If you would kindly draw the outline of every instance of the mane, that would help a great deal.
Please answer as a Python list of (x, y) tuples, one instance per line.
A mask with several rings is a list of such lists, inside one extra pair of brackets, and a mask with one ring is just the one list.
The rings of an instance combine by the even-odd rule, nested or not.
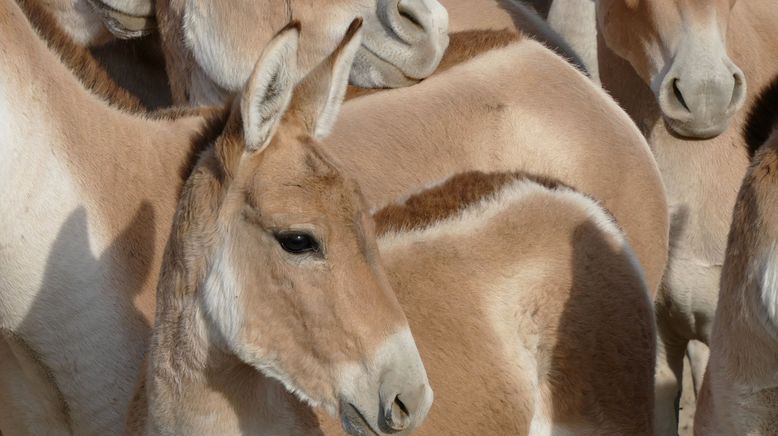
[[(203, 109), (199, 114), (206, 119), (196, 136), (192, 141), (192, 146), (188, 152), (187, 156), (179, 168), (179, 175), (183, 185), (192, 173), (204, 151), (208, 150), (220, 135), (225, 131), (230, 115), (229, 108), (233, 105), (230, 103), (220, 110), (211, 110), (207, 112)], [(164, 117), (179, 117), (181, 113), (187, 113), (191, 111), (171, 109), (157, 112), (158, 115)]]
[(104, 100), (110, 105), (119, 109), (134, 113), (145, 113), (146, 109), (139, 99), (126, 90), (118, 86), (110, 77), (104, 68), (91, 54), (88, 49), (76, 43), (59, 25), (51, 14), (34, 0), (17, 0), (17, 2), (38, 35), (47, 45), (51, 51), (57, 54), (63, 64), (68, 67), (86, 88)]
[(379, 237), (392, 232), (405, 232), (429, 227), (435, 223), (450, 217), (491, 196), (510, 183), (521, 180), (529, 180), (549, 189), (571, 188), (558, 180), (547, 177), (534, 175), (523, 172), (502, 172), (486, 173), (478, 171), (471, 171), (458, 174), (448, 179), (440, 185), (424, 190), (411, 196), (403, 202), (388, 205), (373, 214), (376, 225), (376, 233)]
[(772, 79), (772, 81), (766, 87), (761, 90), (752, 106), (750, 107), (743, 133), (749, 155), (752, 159), (759, 149), (767, 140), (778, 125), (778, 75)]
[(173, 120), (187, 116), (222, 117), (214, 114), (214, 112), (221, 112), (223, 108), (203, 107), (177, 107), (160, 109), (151, 111), (143, 104), (139, 98), (117, 84), (108, 73), (106, 69), (92, 54), (89, 49), (76, 43), (59, 25), (51, 14), (34, 0), (16, 0), (37, 34), (47, 45), (50, 50), (58, 56), (63, 65), (67, 67), (87, 90), (99, 97), (111, 107), (137, 115), (152, 119), (164, 119)]

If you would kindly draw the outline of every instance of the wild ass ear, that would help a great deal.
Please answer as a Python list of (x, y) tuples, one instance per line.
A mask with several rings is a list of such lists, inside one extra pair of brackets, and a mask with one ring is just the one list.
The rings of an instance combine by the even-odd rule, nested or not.
[(320, 140), (329, 135), (336, 121), (345, 94), (354, 57), (361, 44), (362, 36), (361, 31), (363, 22), (362, 18), (356, 18), (350, 25), (338, 47), (321, 63), (303, 79), (295, 90), (289, 112), (301, 118), (309, 133), (315, 140)]
[(300, 28), (299, 22), (293, 21), (278, 33), (269, 43), (263, 51), (243, 91), (240, 104), (246, 146), (249, 151), (259, 151), (265, 148), (270, 142), (279, 124), (289, 105), (297, 80), (297, 58)]

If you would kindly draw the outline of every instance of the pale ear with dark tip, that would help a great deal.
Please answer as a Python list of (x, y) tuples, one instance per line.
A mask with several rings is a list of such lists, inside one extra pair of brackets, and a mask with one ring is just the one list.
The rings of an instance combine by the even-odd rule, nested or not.
[(296, 89), (289, 111), (302, 118), (309, 134), (316, 140), (320, 140), (329, 135), (336, 122), (347, 87), (349, 76), (354, 58), (361, 44), (363, 18), (356, 18), (350, 25), (338, 47), (321, 63), (302, 80)]
[(269, 144), (277, 129), (289, 105), (297, 79), (297, 58), (300, 28), (299, 22), (293, 22), (280, 31), (269, 43), (263, 51), (242, 93), (240, 104), (246, 146), (248, 151), (261, 151)]

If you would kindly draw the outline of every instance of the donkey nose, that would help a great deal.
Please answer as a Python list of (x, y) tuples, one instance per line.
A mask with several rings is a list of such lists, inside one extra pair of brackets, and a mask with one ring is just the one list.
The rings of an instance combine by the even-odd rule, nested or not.
[(660, 88), (659, 97), (660, 107), (671, 128), (681, 135), (704, 138), (716, 136), (725, 130), (731, 117), (743, 106), (745, 99), (745, 78), (742, 71), (727, 59), (715, 67), (699, 68), (695, 71), (684, 71), (684, 68), (672, 68), (664, 78)]
[(448, 25), (448, 18), (445, 9), (435, 0), (394, 0), (397, 6), (391, 7), (387, 11), (389, 26), (399, 39), (405, 43), (413, 45), (431, 40), (437, 43), (437, 39), (446, 36)]
[(428, 405), (432, 394), (431, 390), (428, 385), (424, 384), (411, 389), (407, 389), (400, 392), (393, 388), (390, 384), (381, 387), (381, 407), (379, 421), (379, 428), (386, 433), (393, 433), (402, 431), (407, 429), (424, 418), (429, 407)]

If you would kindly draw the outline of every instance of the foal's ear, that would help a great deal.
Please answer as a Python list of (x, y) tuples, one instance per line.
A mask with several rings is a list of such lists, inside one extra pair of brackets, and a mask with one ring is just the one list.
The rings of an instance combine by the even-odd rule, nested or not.
[(356, 18), (350, 25), (338, 47), (321, 63), (303, 79), (295, 90), (290, 109), (290, 113), (301, 118), (310, 135), (317, 140), (321, 140), (329, 134), (334, 126), (345, 94), (354, 57), (361, 44), (363, 18)]
[(243, 91), (240, 104), (246, 146), (249, 151), (259, 151), (265, 148), (270, 142), (279, 124), (289, 105), (297, 78), (297, 58), (300, 28), (299, 22), (295, 21), (286, 26), (272, 39), (263, 51)]

